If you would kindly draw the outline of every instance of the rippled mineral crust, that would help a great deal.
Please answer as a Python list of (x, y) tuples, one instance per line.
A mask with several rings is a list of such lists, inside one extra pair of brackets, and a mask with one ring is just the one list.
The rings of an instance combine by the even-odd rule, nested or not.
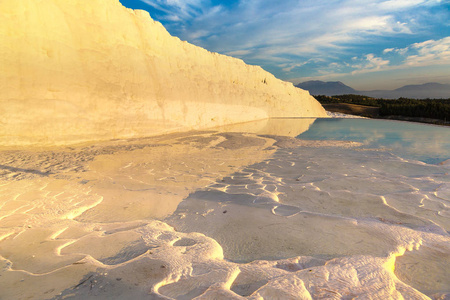
[(324, 109), (309, 93), (279, 79), (257, 66), (246, 65), (242, 60), (210, 52), (171, 36), (160, 23), (153, 21), (147, 12), (124, 8), (118, 0), (39, 0), (24, 0), (18, 1), (0, 0), (0, 145), (63, 144), (92, 140), (105, 140), (115, 138), (144, 136), (198, 129), (273, 117), (327, 117)]

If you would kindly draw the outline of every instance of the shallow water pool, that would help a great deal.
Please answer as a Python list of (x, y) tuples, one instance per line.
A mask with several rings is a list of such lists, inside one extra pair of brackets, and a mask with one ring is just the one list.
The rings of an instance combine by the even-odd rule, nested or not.
[(413, 159), (432, 164), (437, 164), (450, 158), (450, 128), (448, 127), (417, 123), (387, 120), (332, 118), (325, 119), (316, 119), (307, 131), (299, 135), (298, 138), (308, 140), (346, 140), (364, 143), (363, 148), (384, 149), (396, 155), (406, 159)]

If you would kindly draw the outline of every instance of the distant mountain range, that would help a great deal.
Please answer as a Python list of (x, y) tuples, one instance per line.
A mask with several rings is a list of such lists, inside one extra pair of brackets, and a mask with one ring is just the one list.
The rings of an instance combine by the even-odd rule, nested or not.
[(336, 82), (312, 81), (305, 81), (307, 82), (300, 83), (295, 86), (309, 91), (311, 95), (324, 95), (331, 96), (335, 95), (352, 94), (363, 95), (376, 98), (396, 99), (401, 97), (418, 99), (435, 98), (450, 98), (450, 84), (429, 83), (418, 85), (407, 85), (394, 90), (383, 90), (361, 91), (356, 90), (338, 81)]

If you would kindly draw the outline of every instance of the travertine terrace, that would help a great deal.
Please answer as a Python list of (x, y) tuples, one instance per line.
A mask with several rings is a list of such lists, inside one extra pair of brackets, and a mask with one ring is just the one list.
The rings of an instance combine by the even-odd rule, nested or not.
[(147, 12), (125, 8), (116, 0), (41, 0), (23, 0), (19, 1), (0, 1), (0, 116), (0, 145), (57, 144), (128, 137), (139, 137), (170, 132), (177, 132), (274, 117), (324, 117), (325, 112), (319, 103), (306, 92), (278, 79), (258, 66), (247, 65), (241, 60), (211, 52), (171, 36), (160, 23), (153, 21)]
[[(360, 120), (351, 123), (349, 140), (338, 135), (343, 120), (328, 119), (321, 105), (306, 92), (276, 78), (259, 67), (246, 65), (243, 61), (204, 50), (173, 37), (146, 13), (125, 8), (116, 0), (0, 0), (0, 300), (37, 299), (250, 299), (448, 299), (450, 295), (450, 188), (448, 143), (438, 143), (450, 139), (447, 131), (407, 127), (400, 131), (385, 130), (399, 125), (388, 121)], [(389, 151), (400, 140), (409, 148), (414, 148), (414, 141), (442, 155), (443, 164), (431, 164)], [(321, 139), (320, 134), (331, 130), (332, 139)], [(387, 139), (393, 142), (378, 146), (374, 141)], [(359, 131), (369, 136), (359, 140)], [(317, 132), (310, 141), (307, 133)]]

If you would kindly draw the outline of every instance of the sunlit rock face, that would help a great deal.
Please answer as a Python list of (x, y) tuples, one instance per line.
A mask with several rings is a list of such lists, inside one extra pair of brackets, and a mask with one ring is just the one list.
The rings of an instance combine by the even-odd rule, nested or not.
[(306, 91), (294, 87), (291, 83), (283, 82), (259, 67), (247, 65), (241, 60), (210, 52), (171, 36), (160, 23), (153, 21), (147, 12), (127, 9), (116, 0), (70, 0), (23, 0), (19, 1), (0, 1), (0, 92), (1, 110), (0, 143), (4, 145), (63, 144), (81, 141), (153, 135), (163, 133), (211, 127), (272, 117), (318, 117), (327, 116), (320, 104)]

